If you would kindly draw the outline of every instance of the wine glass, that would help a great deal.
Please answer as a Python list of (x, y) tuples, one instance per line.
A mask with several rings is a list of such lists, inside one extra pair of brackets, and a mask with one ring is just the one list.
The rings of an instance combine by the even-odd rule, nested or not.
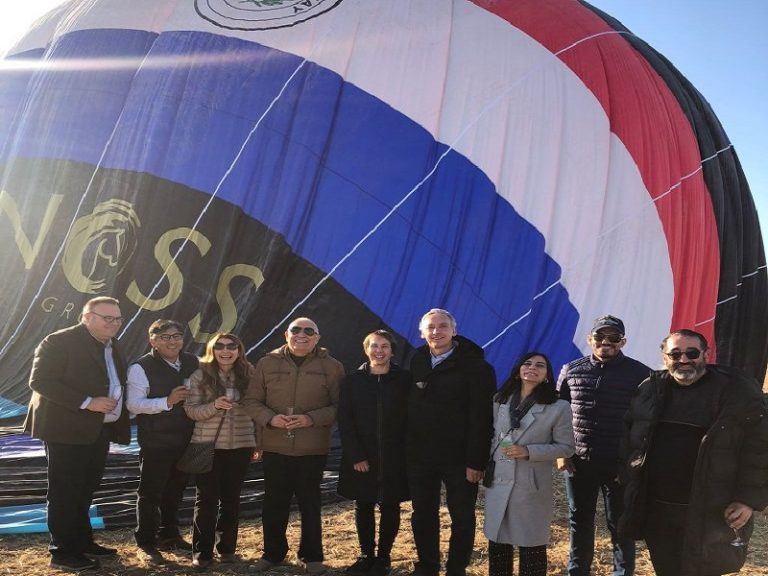
[(746, 546), (747, 542), (742, 539), (740, 534), (740, 530), (736, 528), (732, 528), (735, 535), (735, 537), (730, 543), (731, 546), (737, 547), (741, 547)]
[[(294, 415), (294, 407), (292, 406), (287, 406), (285, 412), (286, 416), (290, 417)], [(286, 437), (289, 438), (294, 438), (295, 436), (295, 431), (289, 429), (286, 433)]]
[(239, 391), (234, 387), (229, 387), (225, 389), (225, 396), (228, 401), (233, 403), (238, 401), (240, 396)]
[(512, 439), (511, 434), (507, 433), (500, 438), (499, 445), (499, 449), (501, 453), (501, 458), (504, 460), (511, 460), (511, 458), (507, 456), (503, 449), (513, 447), (514, 443)]

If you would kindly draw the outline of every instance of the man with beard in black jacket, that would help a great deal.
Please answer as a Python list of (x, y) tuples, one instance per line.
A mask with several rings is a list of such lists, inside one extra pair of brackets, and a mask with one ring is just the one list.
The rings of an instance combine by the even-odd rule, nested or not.
[(436, 576), (440, 570), (439, 519), (441, 484), (445, 484), (447, 504), (452, 524), (446, 572), (447, 576), (464, 576), (473, 550), (475, 529), (475, 505), (479, 483), (488, 460), (493, 430), (492, 398), (496, 388), (495, 370), (485, 361), (483, 349), (467, 339), (457, 335), (455, 318), (446, 310), (432, 309), (423, 316), (420, 323), (420, 333), (426, 344), (417, 350), (410, 363), (413, 380), (408, 401), (407, 453), (409, 482), (413, 505), (412, 526), (418, 557), (414, 576)]
[(753, 510), (764, 508), (768, 503), (768, 423), (758, 383), (733, 369), (708, 364), (708, 345), (704, 335), (690, 330), (678, 330), (666, 337), (661, 346), (666, 370), (655, 372), (641, 384), (626, 416), (626, 430), (620, 455), (626, 463), (621, 480), (625, 486), (625, 509), (620, 521), (620, 533), (635, 539), (645, 539), (657, 576), (712, 576), (739, 571), (745, 560), (747, 543), (751, 534)]

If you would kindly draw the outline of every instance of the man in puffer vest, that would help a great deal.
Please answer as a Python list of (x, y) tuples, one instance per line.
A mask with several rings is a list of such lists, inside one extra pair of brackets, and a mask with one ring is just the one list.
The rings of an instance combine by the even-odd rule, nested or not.
[(621, 457), (624, 464), (621, 480), (625, 487), (625, 510), (620, 522), (620, 534), (645, 541), (657, 576), (715, 576), (738, 571), (743, 565), (753, 525), (753, 512), (768, 506), (768, 418), (758, 383), (732, 368), (707, 364), (709, 352), (705, 336), (690, 330), (677, 330), (662, 341), (662, 355), (666, 370), (654, 372), (641, 384), (626, 416), (626, 431), (622, 442)]
[(576, 444), (576, 453), (571, 459), (558, 460), (558, 468), (566, 472), (565, 481), (570, 513), (570, 554), (568, 572), (569, 576), (589, 576), (594, 553), (595, 519), (598, 495), (602, 492), (607, 526), (612, 540), (614, 576), (633, 576), (635, 563), (635, 545), (631, 539), (623, 539), (618, 536), (618, 522), (623, 506), (623, 490), (617, 481), (618, 471), (618, 449), (623, 430), (623, 417), (638, 386), (652, 371), (642, 363), (623, 354), (621, 350), (626, 343), (624, 322), (615, 316), (608, 315), (597, 319), (587, 339), (592, 351), (590, 355), (573, 361), (563, 367), (557, 383), (561, 398), (571, 403)]
[(184, 383), (198, 367), (198, 358), (181, 350), (184, 345), (184, 327), (174, 320), (157, 320), (151, 324), (148, 331), (151, 351), (137, 360), (128, 370), (127, 407), (136, 417), (140, 450), (140, 477), (136, 504), (137, 524), (135, 535), (140, 559), (151, 564), (160, 564), (165, 561), (158, 548), (191, 550), (191, 545), (182, 538), (178, 524), (178, 510), (188, 479), (187, 474), (176, 469), (176, 464), (189, 442), (194, 424), (186, 415), (182, 405), (188, 393)]

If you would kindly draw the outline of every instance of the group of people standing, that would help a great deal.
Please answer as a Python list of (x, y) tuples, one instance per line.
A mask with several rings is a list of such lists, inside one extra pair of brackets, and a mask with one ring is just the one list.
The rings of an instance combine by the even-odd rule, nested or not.
[[(129, 443), (128, 411), (136, 414), (141, 467), (135, 536), (141, 558), (154, 565), (165, 563), (164, 550), (191, 550), (194, 570), (206, 571), (214, 561), (236, 563), (240, 495), (250, 461), (264, 459), (263, 554), (250, 568), (261, 573), (281, 563), (289, 552), (286, 536), (291, 500), (295, 495), (301, 516), (301, 538), (297, 554), (310, 575), (324, 575), (320, 489), (333, 425), (338, 422), (343, 449), (338, 494), (353, 500), (361, 556), (345, 571), (351, 575), (387, 576), (391, 569), (391, 551), (400, 526), (400, 503), (412, 500), (411, 526), (418, 557), (413, 576), (437, 576), (441, 568), (439, 515), (442, 493), (452, 522), (445, 576), (464, 576), (474, 548), (478, 484), (485, 484), (484, 534), (488, 537), (489, 575), (511, 576), (516, 547), (521, 575), (545, 575), (553, 502), (552, 463), (565, 472), (571, 531), (569, 574), (589, 574), (593, 556), (596, 502), (602, 491), (614, 555), (614, 575), (633, 575), (636, 539), (645, 539), (657, 574), (716, 575), (740, 569), (751, 530), (751, 513), (768, 505), (768, 422), (757, 383), (731, 370), (707, 364), (708, 344), (702, 335), (686, 329), (671, 333), (661, 344), (665, 370), (655, 372), (621, 353), (626, 340), (623, 321), (610, 315), (598, 319), (587, 337), (592, 353), (565, 366), (556, 382), (548, 356), (534, 351), (523, 355), (498, 390), (495, 373), (479, 346), (457, 334), (456, 319), (446, 310), (432, 309), (423, 316), (418, 329), (426, 344), (414, 351), (407, 370), (393, 363), (396, 341), (385, 329), (369, 333), (362, 344), (367, 361), (346, 376), (342, 365), (319, 345), (319, 328), (309, 317), (292, 320), (285, 331), (285, 344), (251, 365), (239, 338), (233, 334), (214, 334), (201, 359), (184, 352), (184, 326), (172, 320), (158, 320), (149, 327), (150, 352), (128, 367), (114, 339), (122, 322), (118, 300), (102, 297), (86, 302), (78, 325), (49, 335), (36, 350), (30, 382), (33, 393), (25, 429), (46, 443), (51, 567), (77, 571), (97, 568), (99, 557), (117, 553), (94, 542), (87, 511), (102, 476), (109, 442)], [(212, 470), (195, 476), (196, 492), (191, 544), (179, 531), (178, 510), (188, 477), (175, 466), (190, 443), (215, 443)]]

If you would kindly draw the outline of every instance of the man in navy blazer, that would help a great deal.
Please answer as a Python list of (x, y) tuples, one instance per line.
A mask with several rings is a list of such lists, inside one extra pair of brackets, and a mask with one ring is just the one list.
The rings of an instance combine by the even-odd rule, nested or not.
[(33, 391), (24, 428), (30, 435), (45, 442), (48, 465), (48, 525), (50, 536), (51, 567), (79, 571), (98, 568), (99, 561), (90, 557), (112, 555), (117, 551), (94, 543), (89, 516), (92, 497), (101, 482), (110, 441), (125, 444), (130, 442), (129, 415), (125, 405), (126, 364), (117, 347), (116, 335), (122, 323), (119, 303), (115, 298), (99, 297), (88, 301), (83, 308), (80, 324), (53, 333), (46, 337), (36, 349), (29, 384)]

